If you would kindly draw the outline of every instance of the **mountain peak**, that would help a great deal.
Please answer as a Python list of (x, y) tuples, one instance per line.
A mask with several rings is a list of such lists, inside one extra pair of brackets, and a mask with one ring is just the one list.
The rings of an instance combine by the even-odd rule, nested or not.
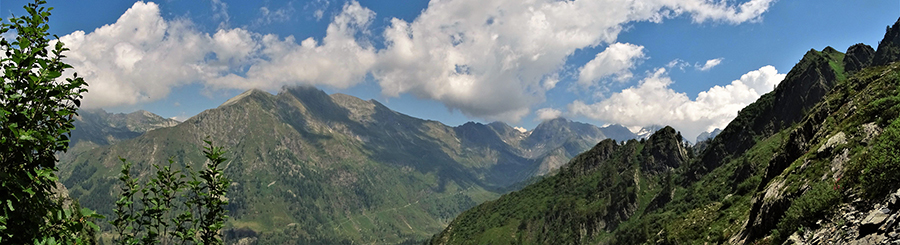
[(73, 130), (71, 138), (71, 145), (75, 145), (80, 141), (88, 141), (98, 145), (106, 145), (123, 140), (131, 139), (151, 130), (174, 126), (179, 123), (175, 120), (164, 118), (156, 114), (143, 110), (139, 110), (128, 114), (122, 113), (110, 113), (102, 109), (88, 109), (79, 111), (79, 115), (74, 123), (77, 130)]
[(643, 168), (658, 173), (669, 169), (676, 169), (688, 160), (687, 152), (682, 143), (683, 139), (682, 135), (673, 128), (669, 126), (665, 126), (651, 135), (647, 141), (646, 149), (651, 157), (649, 160), (643, 163)]
[(900, 19), (892, 25), (886, 28), (886, 32), (883, 39), (879, 42), (878, 47), (872, 62), (873, 65), (878, 66), (886, 65), (896, 61), (900, 60)]
[(270, 96), (272, 95), (267, 92), (263, 91), (259, 89), (253, 88), (255, 89), (250, 89), (236, 96), (229, 99), (218, 107), (220, 108), (226, 106), (235, 104), (242, 100), (246, 98), (251, 97), (262, 95)]
[(855, 73), (872, 64), (872, 60), (875, 53), (875, 50), (871, 46), (859, 43), (849, 47), (843, 60), (842, 61), (845, 67), (845, 71), (851, 74)]

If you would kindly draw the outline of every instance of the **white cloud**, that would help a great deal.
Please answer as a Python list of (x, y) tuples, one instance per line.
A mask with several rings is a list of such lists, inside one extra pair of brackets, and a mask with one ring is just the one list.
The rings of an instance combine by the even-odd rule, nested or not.
[[(378, 81), (384, 95), (393, 97), (407, 92), (421, 98), (439, 101), (451, 108), (473, 117), (514, 122), (529, 114), (533, 105), (544, 101), (546, 92), (557, 85), (567, 60), (576, 50), (608, 44), (609, 53), (599, 56), (595, 64), (615, 61), (616, 50), (633, 52), (638, 45), (615, 43), (618, 35), (627, 23), (642, 21), (659, 22), (666, 18), (688, 15), (696, 22), (717, 21), (735, 24), (758, 19), (775, 0), (750, 0), (740, 4), (710, 0), (666, 0), (638, 1), (624, 0), (568, 1), (546, 0), (523, 1), (511, 0), (459, 0), (433, 1), (412, 23), (394, 17), (382, 33), (386, 47), (379, 51), (366, 41), (373, 34), (368, 31), (376, 13), (354, 1), (344, 4), (342, 11), (334, 16), (323, 39), (285, 37), (251, 32), (241, 28), (222, 28), (228, 20), (227, 5), (219, 0), (212, 0), (213, 9), (223, 23), (215, 33), (200, 32), (187, 19), (164, 20), (156, 3), (137, 2), (116, 22), (89, 32), (78, 31), (60, 38), (71, 48), (68, 61), (91, 85), (84, 101), (86, 107), (102, 107), (149, 102), (165, 97), (172, 88), (198, 82), (210, 88), (271, 88), (294, 84), (323, 85), (341, 88), (353, 87), (370, 74)], [(587, 82), (606, 76), (629, 77), (629, 70), (585, 66)], [(313, 17), (322, 18), (329, 1), (318, 0)], [(262, 15), (276, 22), (282, 18), (278, 10), (260, 9)], [(626, 57), (643, 57), (643, 51), (626, 53), (622, 67), (631, 67), (634, 60)]]
[(554, 73), (550, 75), (545, 77), (543, 83), (542, 82), (543, 87), (545, 90), (549, 90), (555, 87), (558, 82), (560, 81), (558, 73)]
[(695, 100), (691, 100), (685, 93), (676, 92), (669, 87), (673, 82), (668, 76), (665, 68), (660, 68), (641, 81), (639, 85), (621, 91), (600, 102), (592, 104), (587, 104), (579, 100), (575, 101), (568, 106), (568, 112), (573, 114), (586, 116), (593, 119), (635, 127), (653, 125), (671, 125), (690, 138), (706, 131), (710, 131), (716, 128), (724, 128), (736, 116), (738, 111), (758, 99), (761, 95), (770, 92), (786, 75), (780, 74), (773, 66), (765, 66), (757, 70), (751, 71), (741, 76), (740, 80), (735, 80), (725, 86), (715, 86), (698, 94)]
[(292, 35), (282, 39), (272, 34), (264, 35), (260, 41), (262, 48), (260, 52), (261, 59), (255, 60), (243, 76), (233, 74), (209, 80), (211, 84), (217, 87), (246, 89), (253, 88), (276, 88), (286, 84), (326, 85), (338, 88), (347, 88), (362, 82), (365, 76), (376, 61), (375, 49), (370, 45), (358, 42), (354, 36), (358, 33), (364, 31), (374, 18), (375, 13), (368, 9), (360, 6), (358, 2), (352, 2), (345, 5), (341, 14), (337, 15), (327, 29), (326, 34), (321, 43), (312, 38), (303, 39), (299, 44)]
[[(253, 21), (253, 25), (264, 25), (268, 24), (281, 22), (285, 22), (290, 20), (295, 11), (292, 2), (290, 2), (283, 7), (273, 10), (266, 6), (260, 7), (259, 11), (260, 15), (257, 19)], [(316, 18), (320, 19), (321, 17)]]
[(691, 65), (687, 62), (683, 60), (679, 59), (675, 59), (671, 61), (664, 67), (671, 69), (677, 68), (678, 69), (684, 71), (686, 66), (687, 67)]
[(228, 25), (229, 20), (230, 22), (230, 17), (228, 13), (228, 5), (220, 0), (211, 0), (212, 9), (215, 13), (213, 17), (213, 19), (219, 20), (223, 21), (220, 24), (220, 28), (223, 28)]
[[(321, 44), (310, 38), (298, 44), (292, 36), (283, 38), (273, 35), (262, 35), (238, 28), (232, 29), (221, 29), (212, 34), (201, 32), (195, 29), (189, 21), (183, 20), (166, 21), (161, 17), (158, 5), (154, 3), (137, 2), (114, 23), (96, 29), (89, 33), (78, 31), (59, 38), (71, 51), (67, 52), (67, 62), (73, 65), (75, 71), (89, 83), (89, 90), (84, 99), (84, 107), (106, 107), (135, 104), (158, 100), (168, 95), (172, 88), (194, 83), (202, 83), (211, 88), (276, 88), (286, 84), (326, 85), (344, 89), (360, 82), (375, 61), (375, 51), (368, 45), (361, 44), (355, 40), (354, 35), (365, 28), (374, 17), (374, 13), (355, 2), (348, 3), (330, 25)], [(248, 71), (240, 76), (236, 74), (245, 67)]]
[(543, 108), (536, 111), (536, 119), (542, 121), (558, 118), (562, 115), (562, 112), (559, 110), (551, 108)]
[(701, 70), (702, 71), (707, 71), (714, 67), (718, 65), (722, 62), (724, 58), (715, 58), (717, 59), (712, 59), (708, 60), (702, 65), (698, 64), (696, 65), (697, 69)]
[[(668, 0), (646, 1), (614, 0), (588, 1), (584, 0), (568, 1), (546, 0), (523, 1), (515, 0), (456, 0), (452, 1), (432, 1), (415, 21), (409, 22), (394, 18), (383, 33), (387, 48), (379, 51), (379, 61), (372, 72), (381, 86), (383, 95), (396, 96), (402, 93), (411, 93), (420, 98), (436, 100), (467, 115), (492, 120), (517, 121), (526, 114), (531, 106), (544, 100), (545, 92), (557, 84), (544, 82), (547, 75), (560, 72), (568, 57), (579, 49), (615, 42), (624, 25), (638, 21), (658, 21), (681, 15), (690, 15), (695, 22), (716, 21), (735, 23), (757, 20), (775, 0), (753, 0), (737, 5), (722, 1), (698, 0)], [(593, 78), (585, 75), (586, 82)]]
[(314, 18), (318, 21), (322, 19), (324, 15), (325, 10), (329, 7), (331, 1), (327, 0), (316, 0), (314, 1), (310, 1), (305, 4), (303, 8), (305, 10), (312, 10), (312, 14)]
[(222, 68), (211, 64), (205, 64), (204, 57), (207, 53), (215, 53), (210, 36), (196, 32), (189, 23), (182, 21), (165, 21), (160, 17), (158, 5), (151, 3), (137, 2), (120, 17), (116, 23), (103, 26), (87, 34), (81, 30), (59, 38), (71, 51), (66, 53), (68, 61), (79, 75), (84, 77), (90, 86), (84, 100), (85, 107), (101, 107), (152, 101), (162, 98), (167, 95), (172, 87), (180, 86), (217, 73)]
[(600, 80), (614, 75), (618, 81), (624, 81), (632, 77), (631, 69), (634, 67), (637, 61), (645, 57), (642, 46), (626, 43), (613, 43), (607, 47), (604, 51), (597, 54), (594, 59), (588, 62), (579, 69), (579, 74), (578, 83), (584, 86), (589, 86)]

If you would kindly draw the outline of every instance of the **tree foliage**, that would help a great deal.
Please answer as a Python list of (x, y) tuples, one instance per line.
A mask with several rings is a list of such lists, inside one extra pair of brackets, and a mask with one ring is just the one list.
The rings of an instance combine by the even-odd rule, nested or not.
[(116, 202), (115, 219), (109, 222), (115, 227), (117, 244), (165, 244), (174, 242), (182, 244), (223, 244), (219, 233), (227, 217), (225, 207), (228, 203), (225, 197), (231, 181), (224, 176), (221, 164), (225, 161), (223, 148), (214, 146), (210, 141), (205, 141), (208, 146), (204, 147), (204, 153), (208, 161), (203, 171), (195, 172), (190, 165), (186, 165), (180, 171), (171, 159), (164, 165), (152, 164), (157, 172), (143, 185), (131, 172), (132, 163), (122, 159), (123, 165), (119, 179), (121, 183), (121, 198)]
[(100, 216), (88, 209), (77, 210), (78, 204), (68, 204), (55, 193), (57, 184), (56, 167), (57, 159), (54, 153), (67, 151), (69, 141), (67, 134), (74, 128), (72, 124), (83, 93), (87, 91), (85, 81), (76, 74), (69, 78), (61, 79), (64, 71), (72, 67), (61, 60), (65, 57), (62, 53), (67, 50), (62, 42), (48, 39), (50, 8), (41, 7), (46, 1), (37, 0), (24, 6), (28, 16), (13, 17), (0, 25), (0, 33), (15, 32), (17, 37), (13, 40), (0, 39), (2, 75), (2, 91), (0, 97), (0, 168), (0, 243), (28, 244), (84, 243), (98, 227), (89, 220)]

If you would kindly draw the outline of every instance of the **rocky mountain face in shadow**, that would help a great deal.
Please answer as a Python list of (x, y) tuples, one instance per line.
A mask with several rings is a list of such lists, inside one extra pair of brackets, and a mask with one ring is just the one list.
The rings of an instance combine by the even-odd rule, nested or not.
[(882, 40), (878, 44), (878, 48), (874, 55), (872, 62), (872, 66), (882, 66), (887, 65), (900, 59), (900, 21), (886, 28), (886, 32)]
[(859, 43), (849, 47), (843, 60), (844, 70), (849, 74), (854, 74), (859, 71), (866, 67), (869, 67), (872, 63), (873, 58), (875, 54), (875, 50), (870, 46), (865, 44)]

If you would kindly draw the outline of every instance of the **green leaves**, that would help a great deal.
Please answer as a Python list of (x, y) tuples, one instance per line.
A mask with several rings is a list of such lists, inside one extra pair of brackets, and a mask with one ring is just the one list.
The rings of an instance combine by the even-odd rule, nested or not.
[(56, 153), (68, 149), (68, 138), (63, 136), (73, 128), (71, 115), (78, 109), (82, 93), (87, 91), (83, 79), (76, 76), (62, 80), (58, 79), (70, 65), (62, 63), (64, 44), (57, 42), (51, 51), (48, 21), (51, 8), (41, 7), (47, 1), (37, 0), (24, 6), (28, 16), (13, 17), (0, 24), (0, 34), (14, 29), (17, 36), (12, 40), (0, 39), (0, 49), (6, 54), (0, 63), (2, 82), (0, 89), (0, 136), (0, 191), (3, 195), (0, 201), (0, 242), (15, 244), (61, 244), (84, 243), (94, 238), (91, 230), (86, 228), (92, 225), (91, 220), (100, 216), (94, 213), (86, 215), (71, 210), (78, 202), (64, 201), (53, 193), (56, 185)]
[[(140, 184), (137, 179), (131, 176), (131, 163), (121, 158), (123, 165), (119, 179), (122, 184), (120, 188), (122, 192), (121, 197), (116, 203), (116, 218), (110, 222), (115, 228), (118, 235), (114, 241), (118, 244), (156, 244), (162, 239), (174, 239), (184, 244), (223, 244), (218, 234), (228, 217), (224, 208), (227, 203), (224, 199), (230, 182), (224, 175), (218, 165), (226, 160), (222, 156), (225, 152), (222, 148), (213, 146), (211, 142), (206, 141), (208, 146), (204, 148), (208, 159), (208, 165), (198, 174), (187, 164), (181, 171), (175, 168), (174, 161), (170, 158), (167, 165), (152, 165), (156, 172), (145, 184)], [(135, 200), (139, 201), (141, 205), (135, 205)]]

